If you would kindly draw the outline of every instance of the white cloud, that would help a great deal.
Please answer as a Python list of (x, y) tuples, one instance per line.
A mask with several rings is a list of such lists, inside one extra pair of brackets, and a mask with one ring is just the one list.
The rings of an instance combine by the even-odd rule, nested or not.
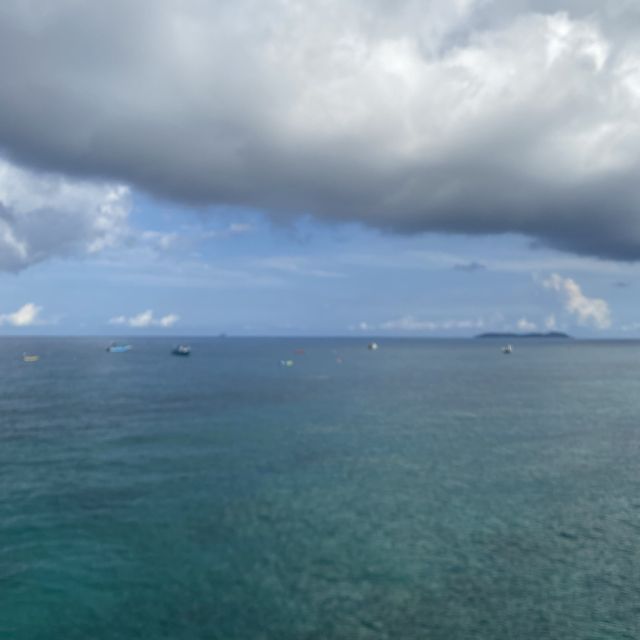
[(413, 331), (433, 331), (438, 329), (439, 327), (438, 323), (426, 320), (418, 320), (412, 315), (407, 315), (400, 318), (387, 321), (381, 324), (381, 328), (388, 330)]
[(369, 331), (374, 329), (375, 327), (371, 325), (365, 321), (360, 321), (359, 323), (355, 324), (349, 325), (348, 329), (351, 331), (362, 331), (364, 332)]
[(481, 318), (466, 320), (444, 320), (440, 321), (424, 320), (417, 319), (412, 315), (406, 315), (401, 318), (390, 320), (381, 324), (380, 328), (385, 330), (404, 331), (408, 332), (421, 331), (427, 332), (447, 330), (460, 330), (479, 329), (485, 326), (484, 320)]
[(248, 223), (234, 222), (220, 228), (210, 229), (205, 224), (193, 225), (182, 225), (178, 231), (160, 231), (149, 229), (139, 232), (129, 232), (130, 246), (141, 246), (161, 254), (169, 252), (180, 252), (187, 253), (197, 251), (203, 242), (211, 240), (219, 241), (238, 236), (245, 235), (254, 231), (255, 227)]
[(227, 231), (229, 235), (239, 235), (247, 233), (252, 232), (254, 229), (253, 225), (246, 223), (232, 223), (228, 226)]
[(556, 319), (554, 314), (550, 314), (545, 320), (545, 327), (549, 330), (551, 331), (556, 329), (557, 327)]
[(212, 229), (205, 232), (199, 231), (198, 234), (200, 238), (219, 239), (223, 239), (235, 236), (242, 235), (253, 232), (255, 228), (252, 224), (235, 222), (237, 223), (231, 223), (221, 229)]
[(597, 298), (590, 298), (584, 295), (579, 285), (572, 278), (564, 278), (557, 274), (552, 274), (549, 278), (543, 281), (543, 286), (558, 293), (561, 297), (566, 311), (576, 317), (578, 324), (586, 326), (590, 325), (599, 329), (605, 329), (611, 326), (611, 314), (607, 301)]
[(129, 318), (128, 323), (131, 327), (137, 328), (148, 327), (153, 324), (153, 313), (150, 309), (140, 313), (133, 317)]
[(152, 310), (146, 310), (138, 314), (130, 317), (122, 315), (113, 317), (109, 320), (109, 324), (118, 325), (126, 325), (135, 328), (161, 327), (166, 328), (171, 327), (177, 323), (179, 319), (178, 314), (168, 314), (159, 318), (155, 318)]
[(0, 325), (8, 324), (17, 327), (23, 327), (32, 326), (39, 323), (39, 315), (43, 307), (38, 306), (33, 303), (27, 303), (15, 312), (6, 314), (0, 314)]
[(519, 331), (525, 332), (529, 332), (536, 331), (537, 327), (536, 323), (530, 321), (523, 317), (523, 318), (519, 319), (517, 323), (517, 327)]
[(314, 266), (308, 258), (299, 256), (273, 256), (275, 257), (266, 258), (256, 261), (256, 266), (262, 269), (266, 269), (295, 275), (316, 277), (317, 278), (339, 278), (344, 277), (342, 273)]
[(127, 219), (131, 207), (129, 190), (121, 185), (69, 180), (59, 175), (40, 173), (21, 168), (0, 157), (0, 271), (19, 271), (31, 265), (53, 257), (77, 254), (94, 254), (119, 243), (128, 234)]
[(179, 316), (176, 314), (169, 314), (162, 317), (158, 320), (158, 324), (163, 327), (170, 327), (174, 325), (179, 320)]
[(151, 230), (145, 230), (140, 235), (141, 240), (145, 243), (159, 250), (166, 251), (173, 247), (179, 239), (179, 235), (175, 232), (162, 232)]

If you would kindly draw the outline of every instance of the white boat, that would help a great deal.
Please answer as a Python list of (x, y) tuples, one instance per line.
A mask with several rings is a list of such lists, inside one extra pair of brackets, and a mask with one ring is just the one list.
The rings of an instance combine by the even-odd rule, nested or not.
[(172, 350), (172, 355), (185, 356), (189, 356), (191, 352), (191, 346), (182, 344), (177, 346)]
[(502, 350), (503, 354), (511, 354), (513, 350), (511, 345), (509, 344), (505, 345), (507, 346), (502, 347)]
[(23, 361), (28, 363), (31, 362), (36, 362), (39, 360), (39, 356), (34, 354), (31, 354), (23, 353)]
[(378, 350), (379, 346), (376, 342), (372, 342), (368, 344), (368, 349), (371, 350)]

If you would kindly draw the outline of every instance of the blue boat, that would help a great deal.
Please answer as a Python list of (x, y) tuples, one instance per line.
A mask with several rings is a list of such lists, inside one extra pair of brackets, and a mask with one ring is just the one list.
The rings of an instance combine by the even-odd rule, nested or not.
[(114, 353), (121, 353), (130, 351), (132, 348), (132, 346), (128, 344), (124, 344), (113, 342), (106, 348), (107, 352)]

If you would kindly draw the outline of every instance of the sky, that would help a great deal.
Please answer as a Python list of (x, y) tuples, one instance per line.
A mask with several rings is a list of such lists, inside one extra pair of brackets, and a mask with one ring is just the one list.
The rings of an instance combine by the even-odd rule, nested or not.
[(146, 0), (97, 3), (84, 0), (4, 0), (0, 6), (0, 330), (1, 334), (124, 335), (219, 335), (468, 336), (487, 331), (565, 331), (578, 337), (640, 337), (640, 313), (635, 302), (640, 281), (640, 5), (632, 1), (552, 0), (322, 0)]

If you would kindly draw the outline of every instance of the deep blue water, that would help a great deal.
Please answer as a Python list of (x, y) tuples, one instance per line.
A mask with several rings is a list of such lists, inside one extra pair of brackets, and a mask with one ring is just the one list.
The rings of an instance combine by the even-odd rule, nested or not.
[[(0, 638), (13, 640), (194, 639), (248, 640), (417, 639), (640, 639), (640, 342), (515, 342), (513, 356), (503, 356), (496, 341), (380, 340), (380, 351), (368, 352), (365, 340), (315, 339), (193, 339), (191, 358), (171, 357), (168, 339), (135, 339), (132, 353), (108, 354), (102, 339), (0, 339)], [(40, 353), (41, 361), (26, 365), (20, 357), (23, 351)], [(295, 359), (292, 368), (279, 367), (280, 359)]]

